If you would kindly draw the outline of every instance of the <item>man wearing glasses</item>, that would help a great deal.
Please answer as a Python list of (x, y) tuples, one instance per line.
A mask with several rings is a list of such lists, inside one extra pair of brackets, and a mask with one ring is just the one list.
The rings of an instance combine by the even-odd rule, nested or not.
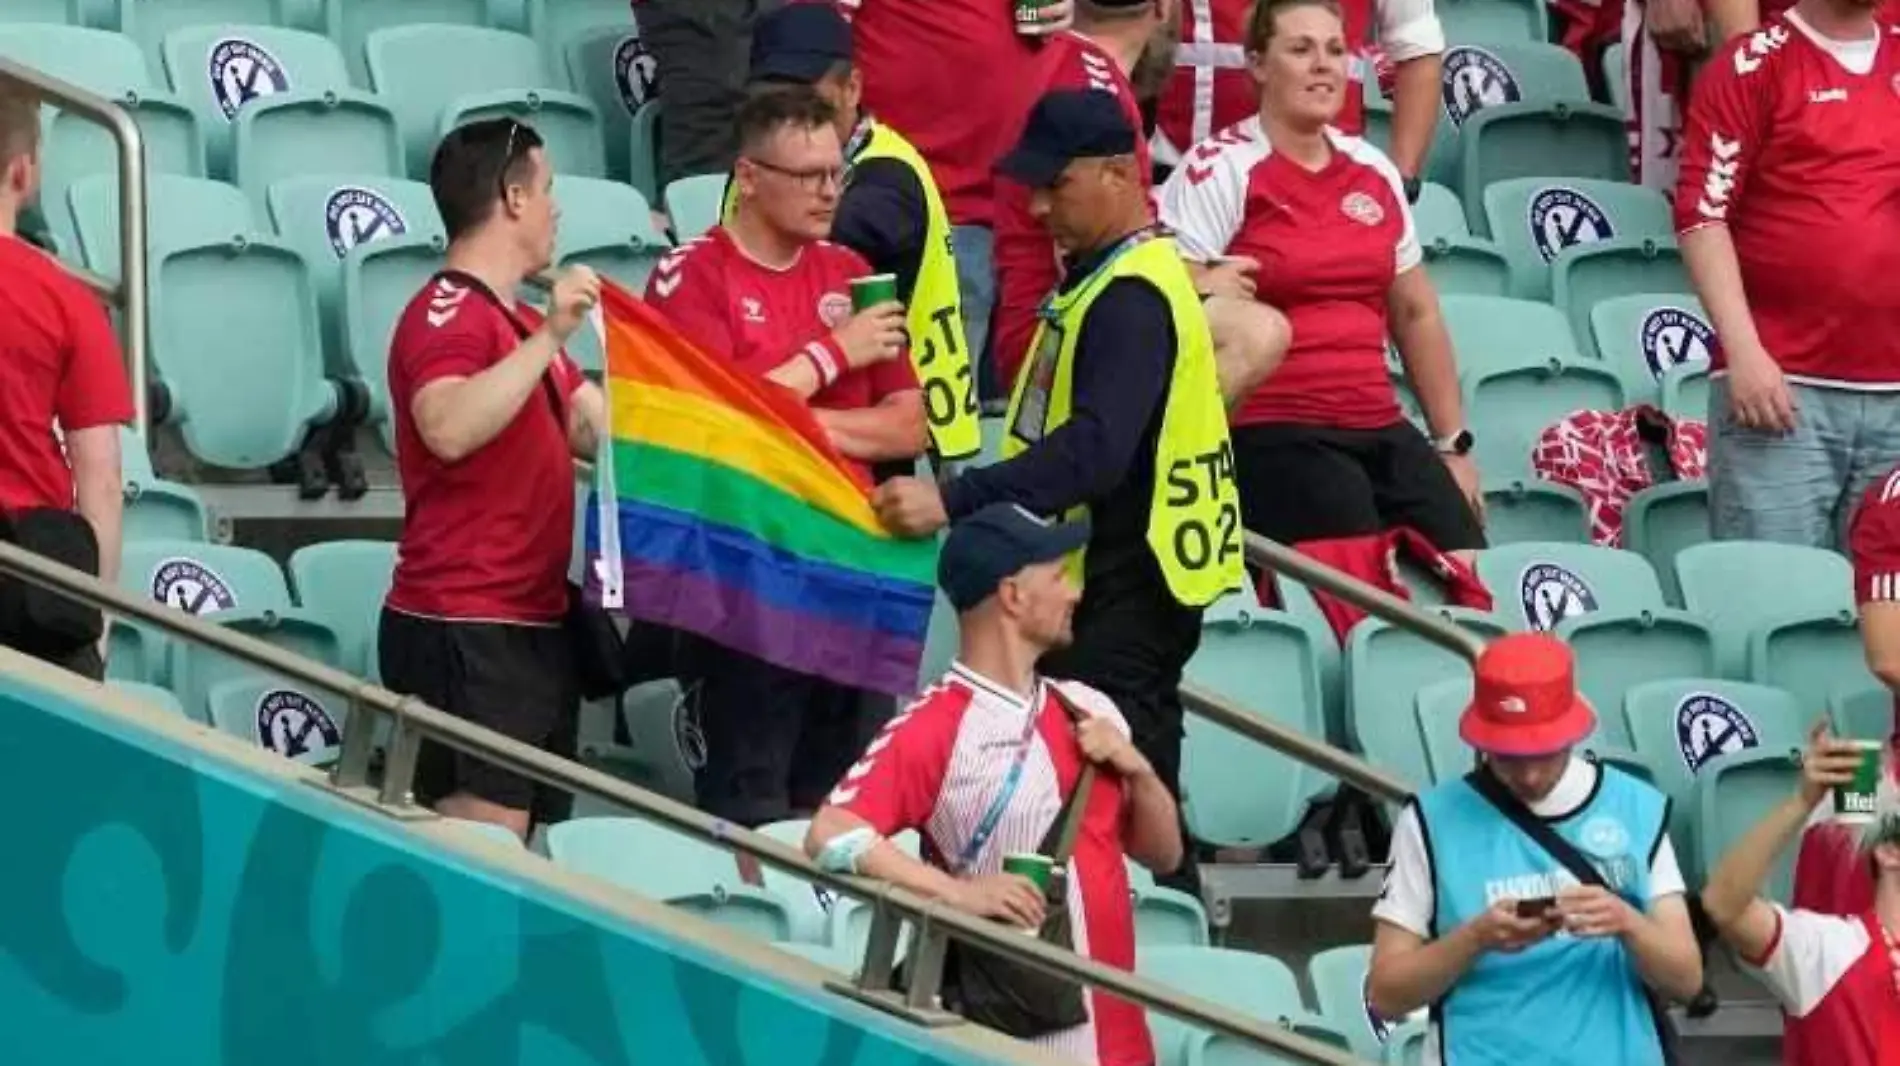
[[(892, 300), (853, 313), (849, 282), (873, 272), (858, 254), (828, 242), (845, 172), (833, 108), (805, 86), (750, 98), (737, 118), (740, 154), (732, 176), (738, 199), (732, 219), (662, 258), (648, 284), (647, 300), (699, 347), (784, 388), (809, 403), (831, 441), (846, 458), (864, 465), (913, 460), (925, 450), (926, 430), (921, 392), (906, 353), (905, 308)], [(813, 812), (858, 753), (861, 692), (784, 669), (694, 637), (681, 637), (681, 671), (705, 746), (704, 764), (694, 769), (699, 807), (738, 824), (753, 826)]]
[[(560, 273), (545, 318), (516, 300), (517, 288), (553, 260), (557, 217), (551, 165), (533, 128), (504, 117), (470, 124), (448, 134), (434, 155), (429, 183), (450, 241), (445, 266), (411, 301), (394, 329), (388, 366), (388, 386), (406, 514), (397, 563), (380, 624), (379, 658), (383, 682), (391, 689), (555, 754), (573, 758), (579, 685), (565, 629), (574, 506), (573, 456), (592, 457), (604, 419), (604, 396), (560, 350), (598, 300), (599, 280), (584, 266)], [(571, 802), (565, 794), (434, 744), (423, 745), (414, 782), (417, 799), (450, 816), (501, 824), (526, 839), (532, 823), (561, 820)]]

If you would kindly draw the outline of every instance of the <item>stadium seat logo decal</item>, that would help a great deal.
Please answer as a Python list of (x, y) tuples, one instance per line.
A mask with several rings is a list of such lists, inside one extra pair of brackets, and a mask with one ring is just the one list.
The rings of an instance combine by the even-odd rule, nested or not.
[(230, 586), (210, 569), (193, 560), (181, 558), (163, 560), (154, 568), (151, 583), (151, 592), (154, 599), (174, 608), (198, 615), (234, 609), (238, 602)]
[(357, 186), (342, 186), (333, 191), (326, 201), (325, 210), (326, 233), (333, 250), (340, 259), (354, 248), (377, 240), (404, 235), (408, 232), (405, 218), (393, 203), (377, 191)]
[(1454, 126), (1460, 126), (1473, 114), (1486, 107), (1518, 102), (1522, 99), (1521, 89), (1509, 68), (1498, 56), (1484, 49), (1470, 46), (1459, 46), (1449, 49), (1443, 60), (1441, 87), (1443, 105)]
[(1653, 375), (1659, 379), (1672, 367), (1709, 362), (1715, 335), (1710, 325), (1694, 312), (1675, 307), (1652, 308), (1644, 317), (1639, 328), (1640, 349)]
[(1526, 568), (1521, 577), (1520, 592), (1524, 616), (1531, 626), (1538, 631), (1549, 631), (1563, 620), (1595, 611), (1599, 605), (1592, 589), (1579, 577), (1564, 567), (1548, 563), (1534, 563)]
[(1676, 727), (1678, 746), (1685, 765), (1692, 775), (1715, 756), (1758, 746), (1759, 736), (1751, 720), (1732, 702), (1712, 693), (1694, 693), (1683, 697), (1676, 710)]
[(676, 746), (683, 765), (689, 770), (696, 771), (705, 766), (707, 757), (706, 741), (697, 715), (698, 692), (696, 686), (683, 693), (673, 707), (672, 725)]
[(256, 737), (261, 746), (287, 758), (303, 760), (308, 756), (332, 752), (341, 744), (341, 733), (335, 722), (317, 701), (300, 692), (276, 688), (266, 692), (259, 699), (256, 709)]
[(270, 52), (253, 42), (238, 37), (217, 41), (209, 54), (208, 71), (213, 96), (227, 120), (232, 120), (247, 103), (260, 97), (288, 92), (289, 81), (283, 66)]
[(615, 83), (622, 102), (630, 114), (636, 113), (646, 101), (653, 98), (657, 76), (657, 63), (638, 36), (630, 35), (623, 38), (615, 49), (613, 60)]
[(1533, 194), (1528, 207), (1528, 220), (1532, 239), (1545, 262), (1551, 262), (1564, 250), (1578, 245), (1608, 240), (1614, 236), (1614, 229), (1607, 215), (1592, 199), (1575, 189), (1560, 187), (1547, 187)]

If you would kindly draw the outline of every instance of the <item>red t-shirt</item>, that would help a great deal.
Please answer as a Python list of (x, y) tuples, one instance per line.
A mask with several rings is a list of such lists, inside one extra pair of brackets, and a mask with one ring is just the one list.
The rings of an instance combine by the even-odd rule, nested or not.
[[(1128, 726), (1110, 698), (1074, 681), (1039, 682), (1032, 725), (1027, 701), (959, 663), (884, 728), (833, 791), (827, 803), (858, 815), (885, 838), (910, 829), (920, 832), (926, 861), (964, 877), (1000, 873), (1007, 854), (1037, 851), (1079, 777), (1084, 762), (1072, 723), (1047, 686), (1055, 683), (1082, 712), (1112, 721), (1126, 735)], [(1132, 971), (1135, 961), (1133, 910), (1122, 838), (1124, 785), (1113, 772), (1098, 772), (1084, 811), (1071, 860), (1067, 899), (1076, 934), (1075, 951), (1105, 965)], [(1155, 1061), (1151, 1038), (1141, 1008), (1095, 989), (1089, 997), (1090, 1021), (1031, 1042), (1071, 1060), (1106, 1066), (1148, 1066)], [(1024, 755), (1016, 789), (968, 864), (958, 869), (1020, 751)]]
[[(994, 223), (994, 257), (998, 284), (993, 351), (1000, 382), (1011, 385), (1034, 337), (1037, 308), (1061, 280), (1060, 253), (1048, 232), (1029, 213), (1031, 190), (1020, 183), (998, 175)], [(1020, 113), (1007, 123), (1009, 144), (1020, 138), (1029, 108), (1047, 92), (1061, 90), (1097, 90), (1115, 95), (1132, 128), (1140, 131), (1143, 121), (1133, 88), (1113, 57), (1088, 38), (1071, 31), (1055, 35), (1037, 57), (1037, 71)], [(1151, 172), (1151, 153), (1146, 139), (1137, 139), (1137, 164), (1145, 183)]]
[(838, 8), (853, 21), (855, 61), (864, 74), (864, 108), (905, 136), (927, 160), (953, 223), (989, 226), (993, 209), (992, 169), (1009, 145), (1001, 116), (1017, 115), (1026, 109), (1025, 94), (1039, 42), (1016, 32), (1010, 0), (836, 0)]
[(1900, 996), (1896, 996), (1896, 979), (1900, 977), (1900, 964), (1892, 960), (1877, 915), (1869, 909), (1846, 917), (1776, 907), (1777, 932), (1760, 959), (1745, 959), (1781, 1004), (1787, 1017), (1785, 1061), (1790, 1066), (1900, 1066)]
[(1398, 172), (1383, 152), (1364, 140), (1330, 130), (1333, 158), (1315, 173), (1273, 152), (1256, 116), (1195, 147), (1161, 190), (1161, 221), (1173, 231), (1185, 258), (1205, 263), (1229, 254), (1258, 260), (1257, 297), (1288, 315), (1294, 340), (1282, 366), (1232, 414), (1233, 424), (1292, 423), (1359, 429), (1383, 428), (1403, 417), (1386, 369), (1387, 297), (1396, 274), (1417, 267), (1423, 256)]
[[(1900, 49), (1900, 23), (1882, 21), (1872, 43), (1862, 42), (1861, 58), (1873, 62), (1868, 73), (1854, 74), (1842, 61), (1854, 46), (1816, 39), (1792, 11), (1724, 44), (1697, 77), (1686, 123), (1680, 176), (1675, 195), (1675, 227), (1684, 234), (1707, 225), (1726, 225), (1734, 243), (1746, 294), (1762, 344), (1787, 375), (1813, 383), (1889, 387), (1900, 382), (1900, 290), (1890, 280), (1900, 276)], [(1717, 370), (1725, 364), (1720, 344), (1713, 353)]]
[(74, 506), (74, 480), (55, 426), (62, 432), (130, 422), (135, 412), (121, 352), (102, 307), (90, 291), (43, 252), (16, 237), (0, 238), (0, 344), (0, 510)]
[[(722, 355), (760, 379), (807, 345), (824, 345), (841, 367), (845, 360), (829, 334), (851, 316), (850, 280), (873, 273), (864, 259), (848, 249), (823, 241), (808, 244), (791, 267), (781, 270), (765, 266), (744, 253), (721, 226), (663, 256), (649, 282), (645, 298), (689, 340), (707, 352)], [(809, 399), (811, 408), (854, 410), (873, 406), (891, 394), (920, 388), (909, 358), (903, 355), (860, 370), (850, 371)]]
[[(474, 376), (509, 355), (523, 340), (506, 312), (473, 278), (447, 272), (432, 279), (404, 310), (394, 331), (388, 370), (390, 401), (396, 424), (398, 471), (405, 499), (405, 519), (388, 606), (411, 614), (452, 620), (539, 624), (558, 622), (565, 613), (574, 516), (574, 472), (566, 427), (573, 395), (586, 379), (564, 352), (549, 367), (560, 409), (558, 419), (545, 386), (527, 399), (512, 421), (493, 440), (457, 462), (446, 462), (427, 449), (416, 427), (411, 405), (422, 387), (443, 378)], [(528, 331), (539, 327), (542, 317), (531, 308), (517, 304), (514, 314)]]

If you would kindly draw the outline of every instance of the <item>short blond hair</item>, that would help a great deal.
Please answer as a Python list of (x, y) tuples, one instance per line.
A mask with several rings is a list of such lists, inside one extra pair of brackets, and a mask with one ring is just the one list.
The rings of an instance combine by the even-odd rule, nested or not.
[(29, 91), (11, 87), (0, 87), (0, 166), (4, 166), (23, 156), (30, 156), (38, 151), (40, 140), (40, 101), (37, 95)]

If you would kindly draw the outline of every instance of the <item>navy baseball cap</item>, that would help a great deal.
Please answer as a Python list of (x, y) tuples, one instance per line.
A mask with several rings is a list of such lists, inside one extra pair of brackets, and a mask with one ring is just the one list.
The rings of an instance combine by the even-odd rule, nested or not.
[(1114, 95), (1096, 90), (1058, 90), (1047, 93), (1036, 102), (1016, 147), (999, 162), (996, 170), (1035, 189), (1053, 185), (1065, 168), (1074, 160), (1132, 155), (1136, 149), (1137, 135)]
[(1053, 522), (1039, 517), (1015, 504), (997, 503), (985, 507), (952, 526), (939, 555), (937, 581), (956, 611), (968, 610), (993, 595), (1002, 581), (1029, 566), (1055, 561), (1085, 545), (1091, 533), (1088, 521)]
[(789, 4), (759, 18), (754, 25), (751, 50), (749, 79), (753, 81), (778, 80), (809, 84), (817, 83), (838, 63), (853, 60), (853, 43), (851, 26), (829, 2), (798, 2)]

